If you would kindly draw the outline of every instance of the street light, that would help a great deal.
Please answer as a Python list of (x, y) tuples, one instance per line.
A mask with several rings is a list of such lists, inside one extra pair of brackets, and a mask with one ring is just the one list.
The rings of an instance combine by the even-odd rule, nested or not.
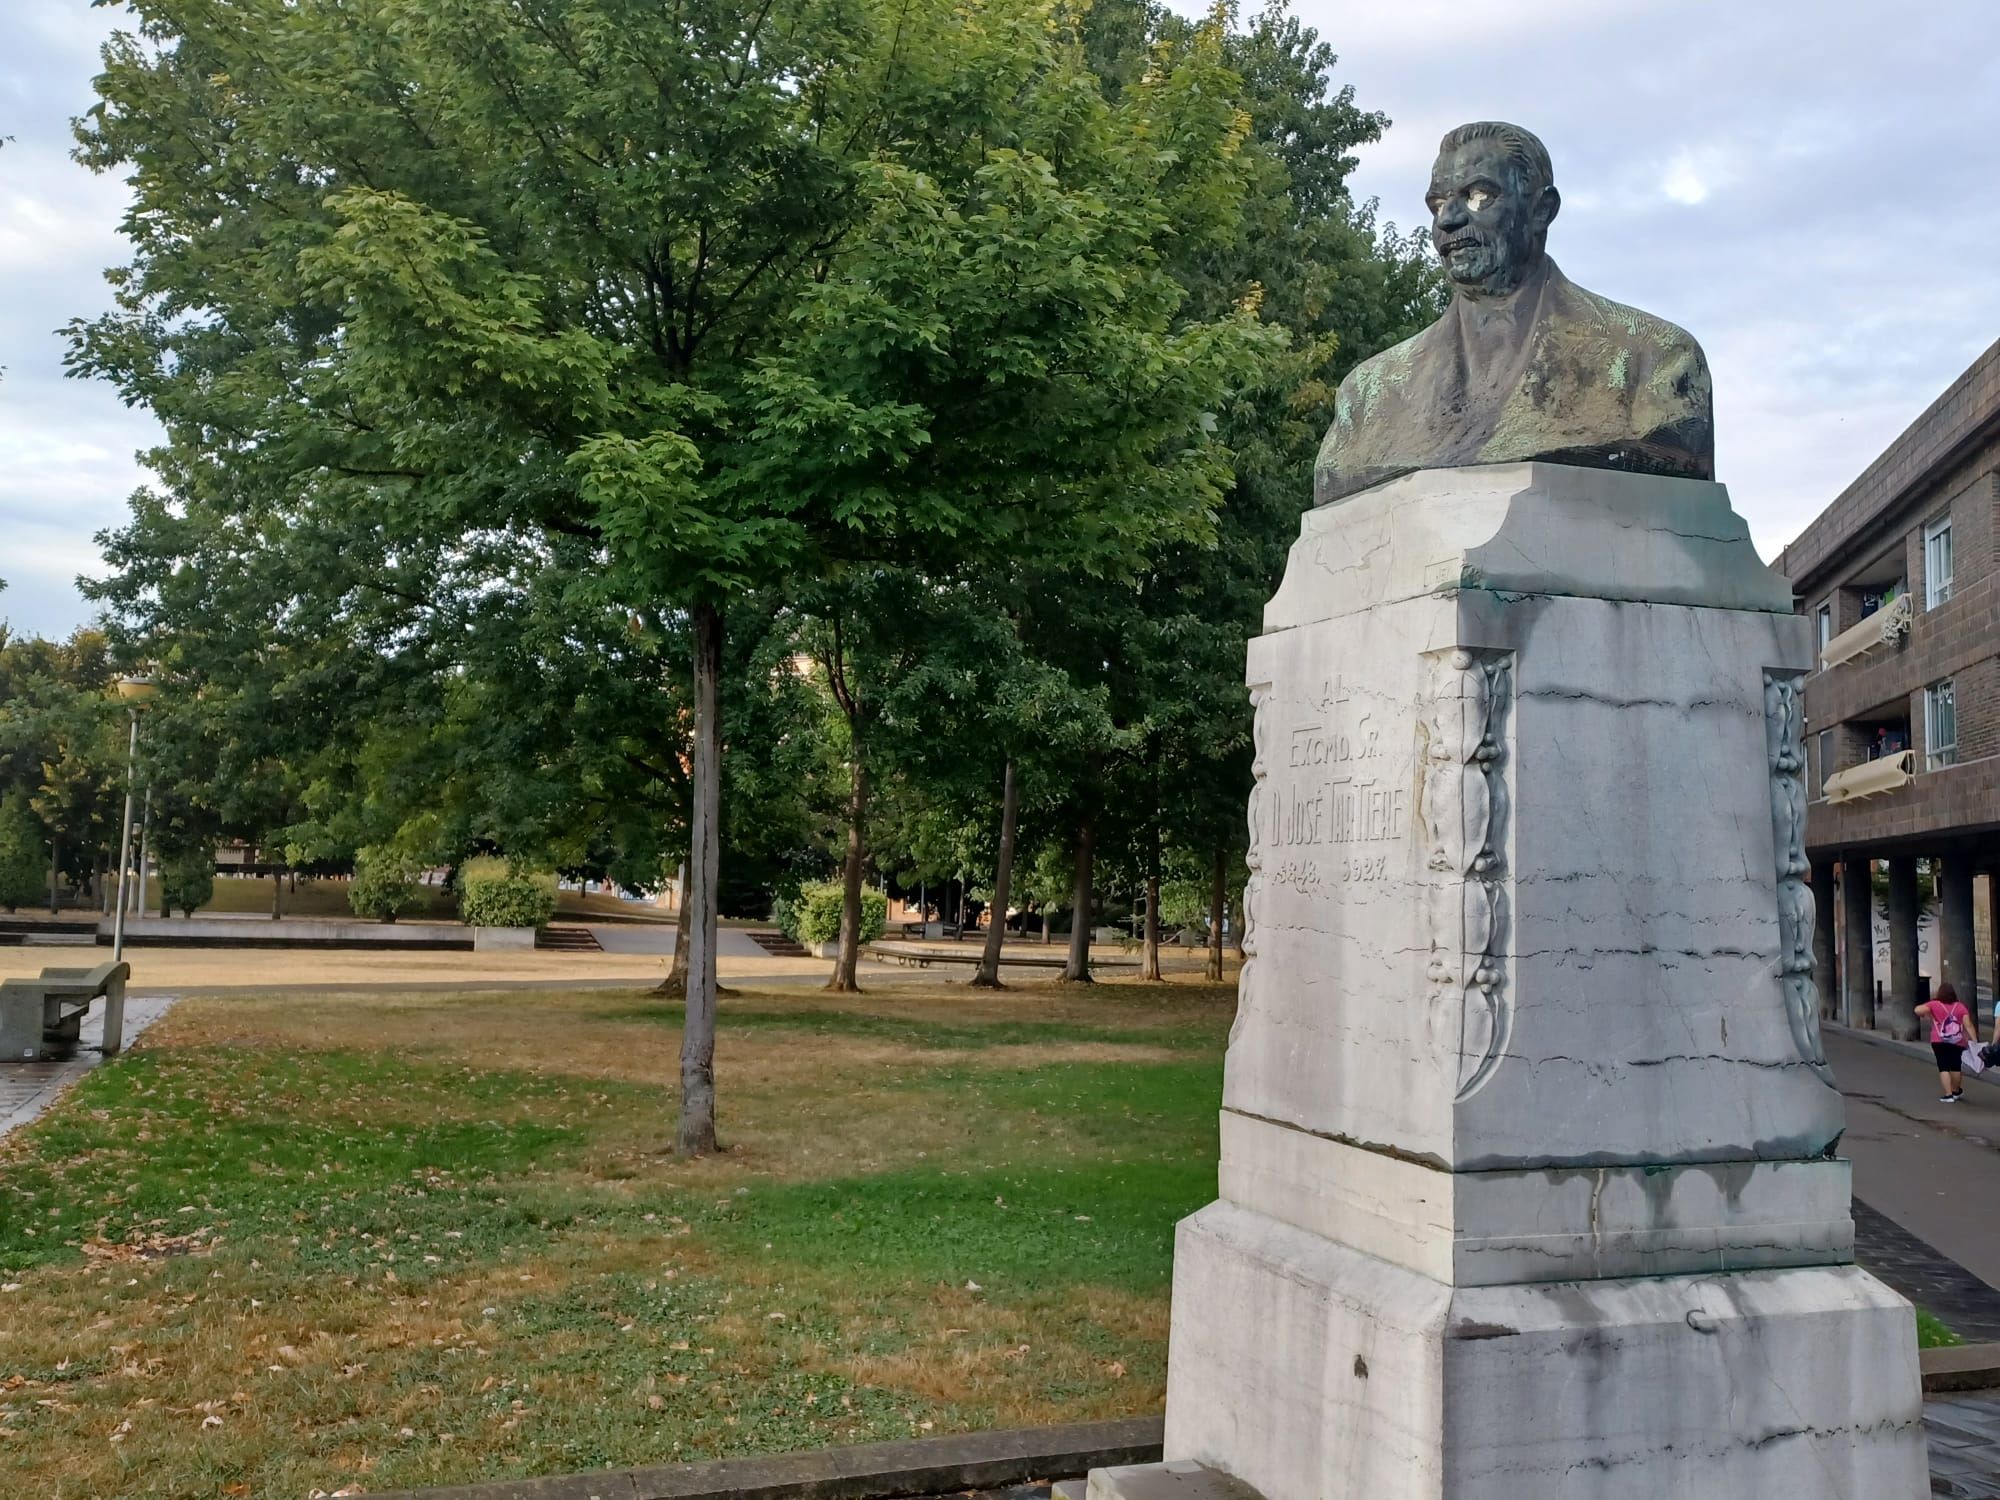
[(153, 695), (154, 685), (148, 677), (131, 676), (119, 679), (116, 688), (119, 698), (128, 704), (130, 727), (128, 746), (128, 763), (114, 929), (113, 962), (121, 961), (127, 907), (126, 884), (130, 866), (139, 714), (140, 707)]

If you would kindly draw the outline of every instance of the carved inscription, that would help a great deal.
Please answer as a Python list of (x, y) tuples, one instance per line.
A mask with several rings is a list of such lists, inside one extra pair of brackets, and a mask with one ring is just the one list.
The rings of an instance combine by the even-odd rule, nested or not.
[(1771, 782), (1780, 946), (1778, 976), (1789, 1023), (1799, 1057), (1832, 1083), (1821, 1040), (1812, 950), (1816, 914), (1804, 844), (1807, 796), (1804, 784), (1802, 673), (1765, 671), (1764, 702)]
[(1316, 719), (1290, 728), (1285, 762), (1291, 774), (1270, 800), (1264, 827), (1252, 830), (1272, 849), (1398, 843), (1409, 835), (1410, 789), (1400, 780), (1385, 754), (1382, 723), (1374, 712), (1351, 712), (1346, 686), (1335, 680), (1322, 686), (1315, 696)]

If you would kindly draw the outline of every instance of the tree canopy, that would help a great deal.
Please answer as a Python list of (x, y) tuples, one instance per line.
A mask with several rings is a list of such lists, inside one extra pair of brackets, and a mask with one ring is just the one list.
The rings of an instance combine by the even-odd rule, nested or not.
[(1434, 274), (1346, 194), (1353, 150), (1385, 125), (1333, 82), (1332, 51), (1284, 12), (1191, 20), (1130, 0), (1077, 9), (1047, 0), (775, 0), (666, 6), (603, 0), (136, 0), (140, 29), (111, 43), (79, 155), (135, 184), (114, 311), (72, 328), (72, 366), (153, 410), (166, 431), (129, 523), (105, 538), (108, 652), (162, 680), (150, 758), (172, 844), (239, 838), (297, 861), (450, 861), (487, 851), (649, 886), (686, 866), (693, 889), (681, 1145), (713, 1146), (704, 1035), (714, 1019), (714, 911), (843, 867), (851, 919), (866, 872), (1003, 884), (1018, 821), (1022, 888), (1048, 903), (1050, 866), (1071, 860), (1075, 926), (1092, 925), (1089, 845), (1126, 887), (1222, 870), (1239, 844), (1248, 727), (1241, 654), (1308, 495), (1310, 461), (1340, 374), (1430, 316)]

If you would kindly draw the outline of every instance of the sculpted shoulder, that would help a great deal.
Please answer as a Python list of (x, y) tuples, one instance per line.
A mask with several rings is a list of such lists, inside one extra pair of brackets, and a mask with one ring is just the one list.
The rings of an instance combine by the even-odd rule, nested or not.
[[(1710, 386), (1708, 362), (1698, 342), (1688, 331), (1665, 319), (1568, 283), (1567, 289), (1574, 298), (1583, 321), (1595, 328), (1614, 349), (1626, 353), (1623, 361), (1614, 352), (1612, 365), (1605, 373), (1611, 386), (1630, 389), (1634, 379), (1650, 382), (1658, 399), (1686, 401), (1697, 396), (1706, 403)], [(1645, 369), (1633, 369), (1633, 355)]]
[(1369, 466), (1358, 450), (1363, 444), (1359, 435), (1374, 425), (1386, 406), (1396, 404), (1409, 393), (1420, 347), (1433, 329), (1428, 329), (1361, 362), (1346, 375), (1336, 391), (1333, 420), (1323, 439), (1315, 469), (1327, 473), (1341, 470), (1358, 461), (1361, 466)]
[(1339, 426), (1344, 412), (1352, 423), (1364, 423), (1379, 410), (1385, 399), (1403, 394), (1409, 385), (1419, 349), (1432, 328), (1427, 329), (1363, 361), (1352, 369), (1341, 382), (1336, 397), (1335, 426)]

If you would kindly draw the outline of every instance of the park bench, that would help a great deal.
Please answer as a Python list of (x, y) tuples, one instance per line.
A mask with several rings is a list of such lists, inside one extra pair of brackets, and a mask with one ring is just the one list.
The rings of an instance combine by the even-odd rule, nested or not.
[(108, 1057), (121, 1051), (125, 989), (131, 966), (123, 962), (108, 962), (92, 968), (46, 968), (38, 978), (0, 981), (0, 1061), (28, 1061), (72, 1055), (79, 1044), (81, 1023), (94, 1000), (104, 1000), (102, 1053)]

